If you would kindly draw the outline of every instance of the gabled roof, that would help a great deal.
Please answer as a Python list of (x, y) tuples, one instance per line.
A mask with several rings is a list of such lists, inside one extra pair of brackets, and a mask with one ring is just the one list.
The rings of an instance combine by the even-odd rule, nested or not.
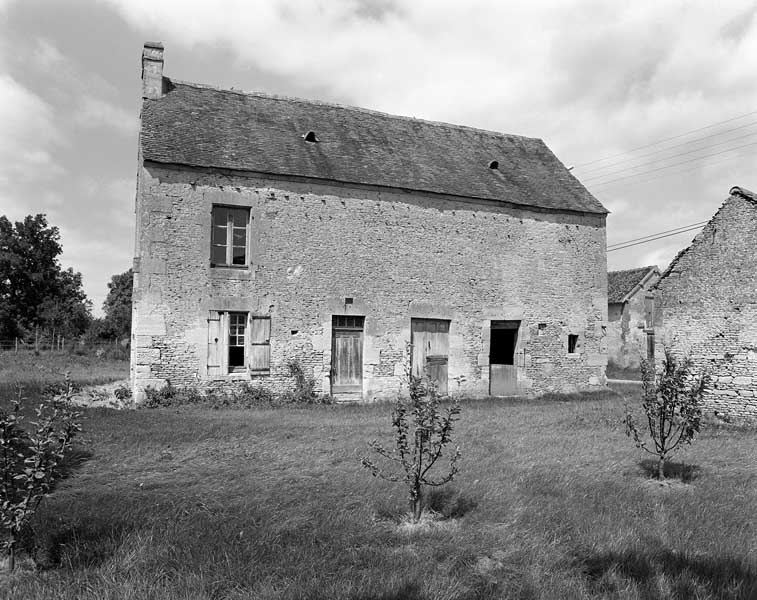
[(641, 283), (651, 274), (655, 273), (659, 274), (658, 266), (652, 265), (626, 270), (608, 272), (608, 303), (621, 303), (627, 301), (640, 283)]
[(690, 244), (679, 252), (674, 258), (669, 265), (661, 275), (658, 281), (654, 286), (657, 287), (674, 271), (680, 259), (689, 252), (696, 241), (705, 231), (712, 230), (713, 224), (718, 215), (734, 196), (738, 196), (756, 205), (757, 205), (757, 194), (745, 188), (734, 186), (729, 191), (729, 196), (704, 227), (697, 234)]
[[(278, 96), (218, 89), (164, 79), (165, 96), (158, 99), (148, 99), (143, 102), (141, 129), (142, 156), (145, 161), (303, 177), (348, 183), (373, 185), (497, 201), (538, 208), (604, 214), (606, 210), (540, 140), (393, 115), (363, 109)], [(315, 143), (304, 140), (309, 131), (315, 136)], [(498, 168), (489, 167), (496, 160)]]

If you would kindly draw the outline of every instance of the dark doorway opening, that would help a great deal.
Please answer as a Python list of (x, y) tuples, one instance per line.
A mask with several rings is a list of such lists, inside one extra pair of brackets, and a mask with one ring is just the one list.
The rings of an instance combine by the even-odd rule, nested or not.
[(491, 321), (490, 351), (489, 359), (490, 367), (490, 395), (495, 396), (516, 395), (518, 390), (517, 379), (517, 368), (515, 359), (520, 321)]

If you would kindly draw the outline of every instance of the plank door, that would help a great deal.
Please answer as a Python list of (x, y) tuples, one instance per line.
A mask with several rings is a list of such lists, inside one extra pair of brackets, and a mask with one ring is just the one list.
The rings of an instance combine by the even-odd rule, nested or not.
[(517, 395), (518, 391), (516, 356), (516, 351), (520, 321), (491, 321), (490, 353), (490, 388), (489, 393), (493, 396), (502, 396)]
[(425, 373), (434, 384), (439, 394), (448, 394), (448, 386), (449, 320), (431, 319), (419, 319), (413, 318), (411, 322), (411, 342), (412, 346), (411, 369), (413, 376), (422, 377)]
[(362, 366), (364, 317), (336, 315), (332, 319), (332, 350), (331, 381), (332, 393), (349, 392), (362, 392), (363, 370)]

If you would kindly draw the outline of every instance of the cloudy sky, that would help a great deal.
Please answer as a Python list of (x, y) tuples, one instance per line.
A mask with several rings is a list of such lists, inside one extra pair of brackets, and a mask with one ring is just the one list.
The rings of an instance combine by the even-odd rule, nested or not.
[[(62, 231), (63, 264), (83, 272), (86, 290), (99, 313), (110, 277), (130, 267), (133, 254), (134, 202), (142, 43), (146, 40), (162, 41), (165, 45), (165, 74), (176, 79), (316, 99), (541, 138), (609, 210), (608, 245), (708, 220), (736, 184), (757, 191), (757, 2), (745, 0), (699, 1), (627, 1), (299, 0), (0, 0), (0, 212), (13, 220), (41, 211)], [(692, 231), (607, 254), (610, 270), (655, 263), (663, 267), (695, 235)]]

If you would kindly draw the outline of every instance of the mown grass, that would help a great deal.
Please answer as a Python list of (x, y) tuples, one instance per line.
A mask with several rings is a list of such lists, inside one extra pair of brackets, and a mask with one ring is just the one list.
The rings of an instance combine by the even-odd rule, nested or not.
[[(13, 576), (4, 593), (11, 598), (245, 598), (268, 599), (321, 598), (377, 599), (578, 598), (757, 598), (757, 466), (754, 459), (757, 432), (746, 428), (708, 427), (670, 470), (686, 479), (664, 487), (650, 480), (646, 458), (626, 438), (621, 421), (625, 399), (609, 392), (558, 399), (465, 402), (457, 433), (463, 453), (460, 476), (431, 499), (432, 506), (449, 517), (430, 529), (412, 533), (397, 526), (407, 508), (402, 488), (371, 477), (359, 464), (371, 438), (389, 443), (389, 405), (214, 411), (199, 408), (126, 411), (95, 409), (83, 412), (86, 445), (72, 474), (45, 503), (35, 523), (36, 556), (47, 568)], [(639, 386), (624, 386), (621, 392), (632, 398)]]
[(35, 393), (49, 384), (61, 382), (67, 372), (73, 380), (82, 385), (95, 385), (129, 377), (129, 364), (127, 352), (119, 348), (119, 354), (125, 358), (115, 358), (107, 356), (97, 356), (95, 352), (78, 354), (70, 352), (52, 351), (43, 351), (37, 354), (32, 351), (22, 351), (17, 354), (11, 351), (0, 352), (0, 390), (6, 390), (21, 382), (28, 391)]

